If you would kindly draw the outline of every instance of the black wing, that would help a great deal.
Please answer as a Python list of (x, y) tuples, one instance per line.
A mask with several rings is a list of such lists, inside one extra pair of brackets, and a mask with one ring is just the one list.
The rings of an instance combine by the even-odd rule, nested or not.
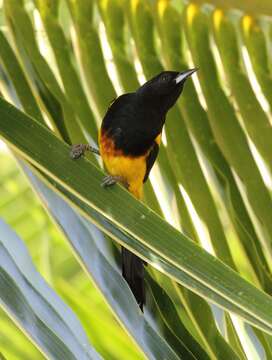
[(149, 154), (147, 158), (146, 159), (146, 171), (145, 176), (143, 182), (146, 182), (148, 178), (150, 172), (153, 166), (158, 154), (159, 150), (159, 145), (154, 141), (152, 149)]

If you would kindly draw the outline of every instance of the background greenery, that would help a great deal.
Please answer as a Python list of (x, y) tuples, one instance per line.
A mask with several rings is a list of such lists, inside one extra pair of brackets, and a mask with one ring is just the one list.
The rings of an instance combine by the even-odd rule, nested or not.
[[(126, 0), (4, 0), (0, 6), (0, 90), (3, 97), (36, 120), (29, 118), (10, 108), (4, 100), (0, 102), (0, 135), (12, 152), (2, 145), (0, 155), (0, 216), (24, 241), (39, 272), (78, 317), (96, 353), (86, 354), (87, 358), (126, 359), (152, 358), (157, 359), (272, 359), (272, 299), (259, 290), (271, 294), (272, 225), (271, 180), (271, 70), (272, 9), (269, 1), (232, 3), (217, 0), (200, 7), (198, 2)], [(195, 66), (199, 67), (197, 78), (187, 83), (183, 96), (168, 117), (159, 159), (145, 188), (145, 203), (173, 226), (237, 272), (238, 276), (168, 225), (152, 212), (139, 204), (118, 187), (107, 192), (100, 189), (99, 183), (102, 177), (99, 160), (88, 154), (88, 161), (70, 162), (68, 149), (39, 124), (45, 124), (65, 143), (96, 142), (99, 124), (111, 100), (122, 93), (132, 91), (141, 83), (164, 69), (182, 70)], [(81, 357), (59, 328), (46, 343), (46, 329), (37, 323), (37, 329), (29, 329), (27, 319), (31, 314), (30, 309), (21, 317), (22, 308), (13, 307), (17, 299), (0, 295), (0, 351), (9, 359), (63, 358), (66, 342), (72, 359)], [(144, 317), (139, 311), (118, 269), (119, 251), (112, 239), (127, 246), (154, 266), (148, 266), (147, 274), (148, 302)], [(0, 262), (5, 275), (0, 280), (1, 287), (8, 279), (8, 269)], [(45, 321), (39, 311), (33, 307), (37, 318)], [(1, 243), (9, 253), (8, 242)], [(19, 288), (19, 276), (13, 279)]]

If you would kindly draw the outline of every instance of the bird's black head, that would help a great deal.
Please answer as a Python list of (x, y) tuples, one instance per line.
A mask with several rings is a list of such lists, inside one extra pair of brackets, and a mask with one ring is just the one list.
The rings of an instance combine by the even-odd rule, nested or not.
[(181, 72), (167, 71), (162, 72), (151, 79), (141, 86), (136, 92), (140, 99), (144, 101), (146, 105), (147, 104), (158, 107), (160, 109), (165, 113), (174, 105), (182, 91), (185, 81), (198, 69), (192, 69)]

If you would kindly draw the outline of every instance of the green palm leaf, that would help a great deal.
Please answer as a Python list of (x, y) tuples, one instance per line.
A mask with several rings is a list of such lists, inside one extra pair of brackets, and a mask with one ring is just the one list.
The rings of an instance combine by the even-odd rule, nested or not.
[[(70, 192), (76, 199), (89, 207), (94, 221), (105, 231), (104, 220), (108, 220), (107, 232), (110, 232), (111, 236), (135, 252), (149, 262), (160, 267), (162, 262), (165, 271), (180, 282), (188, 286), (189, 280), (194, 284), (199, 283), (197, 291), (208, 297), (213, 301), (217, 300), (220, 305), (237, 311), (245, 318), (268, 332), (272, 330), (271, 319), (272, 303), (270, 297), (255, 288), (241, 278), (234, 272), (204, 251), (161, 219), (153, 212), (138, 202), (119, 186), (104, 192), (100, 185), (103, 175), (93, 164), (83, 159), (76, 162), (69, 158), (69, 148), (62, 143), (52, 133), (35, 121), (17, 110), (1, 99), (0, 104), (1, 117), (6, 120), (0, 124), (0, 135), (18, 152), (31, 163), (47, 174), (50, 178)], [(114, 236), (112, 227), (132, 237), (121, 239)], [(25, 136), (32, 129), (31, 139)], [(92, 189), (92, 193), (87, 189), (90, 185)], [(217, 282), (220, 273), (221, 283)], [(164, 242), (165, 237), (170, 242)], [(116, 203), (120, 204), (117, 209)], [(58, 163), (62, 164), (61, 169)], [(254, 295), (254, 302), (251, 301)]]
[[(27, 161), (18, 163), (73, 250), (68, 248), (41, 209), (39, 199), (34, 201), (28, 185), (16, 172), (8, 173), (1, 156), (2, 179), (0, 213), (25, 240), (38, 267), (46, 278), (67, 300), (79, 317), (98, 352), (105, 358), (132, 358), (245, 359), (248, 355), (271, 358), (272, 303), (271, 260), (271, 156), (269, 151), (271, 132), (271, 93), (271, 57), (269, 52), (271, 35), (271, 6), (268, 0), (245, 2), (211, 0), (209, 6), (201, 6), (202, 0), (187, 4), (174, 0), (95, 0), (4, 0), (0, 12), (0, 91), (4, 98), (26, 113), (22, 113), (0, 98), (0, 136), (12, 150), (16, 157)], [(119, 186), (105, 190), (100, 187), (102, 176), (99, 159), (92, 154), (75, 162), (68, 157), (71, 143), (96, 142), (100, 122), (111, 100), (121, 93), (134, 91), (140, 83), (164, 69), (182, 70), (193, 66), (199, 67), (196, 81), (188, 82), (177, 105), (169, 114), (158, 160), (145, 187), (145, 207)], [(117, 243), (127, 247), (150, 264), (146, 270), (148, 296), (144, 317), (139, 311), (133, 297), (119, 272), (119, 252)], [(5, 354), (26, 359), (33, 349), (19, 345), (11, 349), (8, 334), (0, 340)], [(19, 274), (6, 294), (17, 291), (14, 297), (28, 302), (32, 318), (40, 319), (40, 313), (20, 292)], [(21, 319), (21, 325), (45, 353), (58, 348), (46, 347), (43, 336), (29, 332), (28, 324)], [(67, 334), (57, 343), (60, 351), (71, 351)], [(11, 178), (19, 189), (12, 197), (5, 189), (9, 186)], [(59, 324), (56, 319), (46, 329), (47, 336)], [(1, 327), (12, 331), (5, 317), (1, 317)], [(111, 334), (111, 339), (103, 339), (103, 328)], [(92, 312), (97, 298), (101, 299), (96, 313)], [(92, 278), (92, 286), (80, 267)], [(12, 301), (6, 298), (6, 304), (12, 309)], [(43, 218), (41, 225), (37, 225), (37, 216)], [(6, 278), (9, 270), (5, 262), (4, 270)], [(209, 255), (200, 244), (216, 256)], [(109, 308), (119, 322), (112, 319)], [(95, 327), (100, 318), (103, 325)], [(42, 246), (36, 240), (43, 237)], [(14, 265), (18, 267), (19, 261), (16, 257)]]

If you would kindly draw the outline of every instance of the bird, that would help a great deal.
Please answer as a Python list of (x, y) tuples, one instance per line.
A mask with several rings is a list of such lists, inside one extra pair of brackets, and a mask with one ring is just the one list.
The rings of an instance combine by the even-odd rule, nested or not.
[[(85, 151), (90, 151), (101, 155), (105, 168), (108, 174), (103, 180), (101, 186), (106, 187), (119, 183), (125, 187), (136, 199), (141, 200), (143, 193), (143, 186), (147, 179), (158, 155), (162, 132), (167, 113), (174, 105), (181, 94), (186, 80), (198, 69), (194, 68), (182, 72), (172, 71), (163, 71), (146, 82), (134, 92), (124, 94), (116, 98), (110, 105), (102, 121), (98, 138), (99, 150), (89, 145), (81, 144), (73, 145), (71, 151), (71, 158), (76, 159), (83, 155)], [(146, 299), (144, 280), (144, 261), (127, 249), (122, 246), (122, 275), (128, 284), (142, 312)]]

